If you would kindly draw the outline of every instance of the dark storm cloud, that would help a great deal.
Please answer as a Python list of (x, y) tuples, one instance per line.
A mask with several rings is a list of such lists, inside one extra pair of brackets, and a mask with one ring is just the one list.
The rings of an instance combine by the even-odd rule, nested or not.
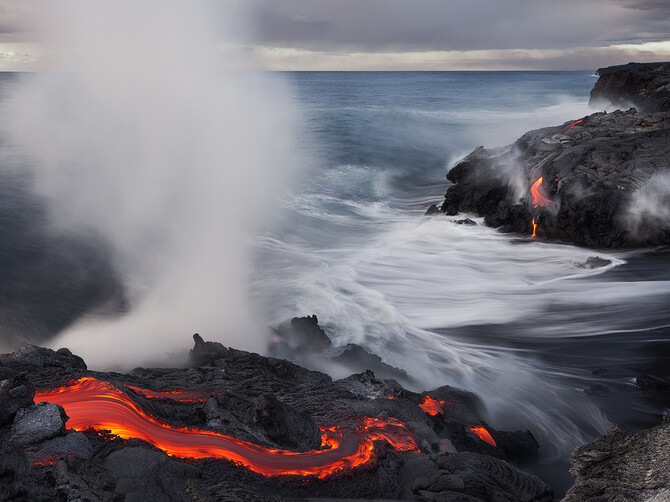
[(670, 6), (668, 1), (592, 0), (340, 0), (258, 0), (258, 33), (256, 42), (265, 45), (311, 50), (338, 50), (367, 52), (402, 50), (410, 51), (425, 50), (528, 49), (564, 49), (583, 46), (603, 46), (611, 43), (637, 42), (667, 39), (670, 31)]

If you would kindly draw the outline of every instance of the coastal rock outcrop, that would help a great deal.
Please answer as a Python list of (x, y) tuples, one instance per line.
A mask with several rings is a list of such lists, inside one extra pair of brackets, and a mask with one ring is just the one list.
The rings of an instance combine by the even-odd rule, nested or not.
[(656, 427), (635, 433), (628, 432), (624, 428), (613, 426), (603, 435), (590, 444), (577, 448), (571, 457), (571, 473), (575, 479), (575, 484), (566, 495), (564, 502), (587, 502), (624, 500), (633, 502), (670, 500), (670, 423), (665, 423)]
[[(509, 146), (495, 149), (477, 148), (449, 171), (447, 178), (451, 183), (440, 210), (445, 214), (472, 213), (483, 217), (486, 224), (504, 231), (538, 236), (595, 248), (636, 247), (666, 244), (670, 242), (670, 106), (659, 111), (664, 105), (660, 100), (649, 114), (633, 110), (596, 113), (561, 125), (530, 131)], [(654, 71), (654, 85), (665, 82), (666, 66), (660, 65)], [(621, 87), (631, 93), (635, 86)], [(603, 78), (609, 78), (610, 73), (603, 71)]]
[(594, 106), (605, 105), (614, 105), (620, 107), (635, 107), (642, 112), (650, 113), (670, 110), (670, 62), (664, 63), (635, 63), (598, 69), (596, 73), (600, 77), (590, 94), (590, 104)]

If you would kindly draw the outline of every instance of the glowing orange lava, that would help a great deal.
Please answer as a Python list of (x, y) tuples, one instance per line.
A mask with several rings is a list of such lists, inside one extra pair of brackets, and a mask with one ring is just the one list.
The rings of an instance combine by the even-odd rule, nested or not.
[(207, 400), (201, 394), (191, 391), (184, 391), (180, 390), (170, 391), (155, 391), (131, 385), (125, 385), (130, 389), (141, 395), (148, 398), (164, 398), (182, 402), (199, 402)]
[(536, 233), (537, 225), (535, 222), (535, 220), (533, 217), (532, 222), (533, 230), (532, 237), (536, 237)]
[(562, 130), (567, 130), (571, 129), (582, 122), (583, 120), (584, 119), (580, 119), (564, 127)]
[(479, 438), (491, 445), (497, 447), (495, 441), (490, 434), (485, 428), (481, 426), (476, 426), (478, 427), (473, 427), (469, 429), (472, 433), (476, 434)]
[(440, 413), (444, 414), (444, 401), (439, 401), (433, 398), (428, 395), (426, 395), (423, 400), (419, 405), (428, 415), (434, 416)]
[(395, 449), (401, 451), (417, 450), (418, 446), (413, 434), (403, 423), (391, 418), (352, 417), (341, 425), (321, 429), (322, 449), (305, 452), (294, 452), (276, 449), (268, 449), (215, 432), (193, 428), (171, 426), (147, 414), (124, 393), (113, 385), (90, 377), (83, 377), (55, 390), (36, 392), (35, 402), (46, 401), (63, 406), (69, 418), (68, 427), (77, 430), (91, 428), (106, 430), (125, 439), (136, 438), (145, 440), (170, 455), (186, 458), (224, 458), (242, 465), (264, 476), (289, 475), (313, 475), (323, 478), (343, 469), (350, 469), (374, 461), (374, 441), (386, 441)]
[(530, 190), (532, 199), (532, 204), (533, 208), (540, 206), (544, 206), (548, 203), (552, 205), (553, 201), (546, 198), (541, 192), (541, 188), (543, 177), (541, 177), (532, 185)]

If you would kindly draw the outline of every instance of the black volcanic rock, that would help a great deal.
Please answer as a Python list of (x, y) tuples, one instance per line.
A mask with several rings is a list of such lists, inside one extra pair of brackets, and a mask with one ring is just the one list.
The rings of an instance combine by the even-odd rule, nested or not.
[(22, 445), (38, 443), (65, 434), (65, 423), (67, 417), (62, 407), (57, 405), (46, 402), (41, 402), (34, 406), (20, 409), (16, 414), (10, 431), (8, 440), (10, 443)]
[(576, 264), (579, 268), (588, 269), (592, 269), (599, 268), (612, 264), (611, 260), (601, 258), (597, 256), (588, 257), (583, 263)]
[(320, 445), (321, 441), (319, 429), (314, 422), (307, 414), (299, 412), (295, 409), (282, 403), (272, 394), (264, 394), (255, 399), (253, 420), (262, 427), (270, 439), (284, 448), (300, 450), (310, 450), (317, 449)]
[(34, 345), (27, 345), (12, 353), (0, 355), (0, 364), (10, 367), (14, 367), (24, 365), (43, 367), (55, 367), (67, 369), (78, 369), (87, 370), (84, 360), (80, 357), (72, 354), (69, 350), (64, 348), (57, 351)]
[(211, 364), (218, 359), (224, 357), (229, 354), (229, 349), (228, 349), (218, 342), (205, 342), (199, 334), (195, 333), (193, 337), (195, 344), (193, 349), (189, 353), (189, 359), (194, 366), (201, 366)]
[(619, 107), (628, 107), (633, 106), (643, 112), (651, 112), (670, 111), (670, 63), (631, 63), (624, 65), (602, 68), (597, 71), (599, 78), (590, 94), (590, 104), (596, 106), (603, 104), (612, 104)]
[[(479, 147), (452, 168), (446, 176), (451, 183), (440, 210), (447, 215), (470, 213), (484, 217), (485, 224), (504, 231), (530, 235), (535, 231), (537, 236), (597, 248), (656, 246), (670, 243), (670, 193), (667, 180), (670, 175), (670, 64), (634, 64), (598, 70), (600, 77), (592, 92), (592, 102), (606, 99), (617, 104), (634, 104), (645, 112), (634, 110), (597, 113), (560, 125), (528, 132), (508, 147), (492, 149)], [(531, 188), (540, 178), (544, 200), (533, 200)]]
[[(551, 501), (549, 486), (506, 462), (509, 446), (521, 442), (511, 431), (509, 441), (502, 432), (489, 429), (503, 443), (500, 450), (482, 441), (467, 429), (487, 414), (482, 402), (473, 394), (450, 387), (437, 388), (429, 393), (449, 404), (446, 416), (430, 416), (419, 405), (424, 396), (403, 388), (397, 381), (376, 379), (371, 370), (334, 383), (330, 377), (286, 361), (228, 348), (196, 337), (191, 357), (203, 365), (186, 368), (138, 368), (130, 374), (92, 372), (79, 367), (65, 368), (56, 356), (38, 359), (46, 364), (36, 366), (32, 358), (1, 358), (12, 363), (12, 368), (0, 366), (10, 378), (6, 391), (22, 398), (12, 424), (0, 425), (0, 499), (49, 500), (238, 500), (351, 499), (372, 498), (484, 502), (490, 500)], [(395, 419), (406, 425), (419, 448), (408, 452), (396, 451), (383, 440), (374, 444), (375, 463), (338, 472), (325, 478), (292, 476), (264, 477), (225, 459), (186, 460), (165, 454), (142, 440), (124, 440), (102, 431), (64, 432), (64, 416), (55, 405), (26, 402), (32, 388), (49, 389), (85, 375), (108, 381), (161, 423), (179, 428), (191, 427), (223, 434), (269, 449), (310, 450), (320, 447), (320, 427), (357, 426), (358, 420)], [(41, 435), (19, 438), (16, 425), (41, 408), (56, 409), (54, 427), (44, 427), (41, 420), (32, 420)], [(175, 390), (186, 391), (197, 399), (185, 402), (162, 395), (147, 397), (130, 386), (165, 392)], [(458, 441), (449, 433), (452, 429), (465, 440)], [(12, 435), (18, 443), (6, 441)], [(44, 353), (31, 348), (30, 353)]]
[(371, 371), (383, 379), (391, 378), (392, 379), (400, 379), (406, 381), (409, 379), (407, 372), (399, 368), (390, 365), (386, 363), (378, 356), (369, 352), (360, 346), (353, 344), (349, 344), (341, 354), (332, 358), (332, 360), (353, 370), (364, 368)]
[(291, 348), (296, 351), (305, 353), (316, 352), (322, 352), (329, 349), (331, 345), (331, 340), (319, 325), (317, 315), (302, 317), (295, 317), (288, 321), (281, 323), (276, 331), (277, 336), (286, 341)]
[(14, 418), (18, 410), (27, 407), (33, 403), (34, 390), (30, 389), (25, 385), (21, 384), (19, 378), (13, 379), (0, 380), (0, 426), (10, 423)]
[(575, 479), (575, 484), (567, 493), (564, 502), (587, 502), (623, 500), (634, 502), (670, 500), (670, 424), (666, 423), (637, 433), (631, 433), (620, 427), (612, 426), (605, 435), (600, 437), (590, 444), (578, 447), (572, 455), (570, 472)]
[[(537, 236), (598, 248), (648, 246), (670, 243), (670, 218), (665, 217), (670, 209), (670, 198), (665, 192), (664, 176), (670, 175), (670, 112), (644, 114), (632, 109), (625, 112), (597, 113), (573, 122), (528, 132), (509, 147), (490, 150), (479, 147), (454, 167), (447, 176), (453, 184), (448, 188), (442, 208), (446, 214), (471, 213), (484, 217), (487, 225), (499, 228), (503, 231), (531, 234), (533, 230), (532, 221), (537, 223)], [(544, 178), (540, 188), (548, 202), (533, 204), (530, 188), (540, 177)]]

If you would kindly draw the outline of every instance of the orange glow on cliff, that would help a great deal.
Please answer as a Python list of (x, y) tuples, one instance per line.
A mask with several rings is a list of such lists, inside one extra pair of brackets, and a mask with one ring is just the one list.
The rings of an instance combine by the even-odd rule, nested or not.
[(582, 122), (583, 120), (584, 119), (580, 119), (564, 127), (562, 130), (567, 130), (571, 129)]
[(553, 201), (546, 198), (541, 192), (541, 188), (543, 177), (541, 177), (532, 185), (530, 190), (532, 199), (532, 204), (533, 208), (540, 206), (544, 207), (543, 206), (548, 203), (552, 205)]
[(487, 430), (481, 426), (473, 427), (469, 429), (472, 433), (476, 434), (479, 438), (491, 445), (497, 447), (495, 441)]
[(423, 400), (419, 405), (428, 415), (434, 416), (440, 413), (444, 414), (444, 401), (439, 401), (433, 398), (428, 395), (426, 395)]
[(106, 430), (125, 439), (136, 438), (145, 440), (170, 455), (186, 458), (226, 458), (264, 476), (291, 475), (313, 475), (323, 478), (341, 470), (354, 468), (374, 461), (374, 441), (386, 441), (398, 451), (419, 450), (413, 434), (403, 423), (391, 418), (352, 417), (340, 425), (321, 429), (322, 449), (305, 452), (269, 449), (211, 431), (192, 428), (171, 426), (147, 414), (123, 392), (110, 383), (97, 380), (91, 377), (83, 377), (55, 390), (35, 392), (35, 402), (46, 401), (63, 406), (69, 418), (67, 426), (76, 430), (94, 429)]

